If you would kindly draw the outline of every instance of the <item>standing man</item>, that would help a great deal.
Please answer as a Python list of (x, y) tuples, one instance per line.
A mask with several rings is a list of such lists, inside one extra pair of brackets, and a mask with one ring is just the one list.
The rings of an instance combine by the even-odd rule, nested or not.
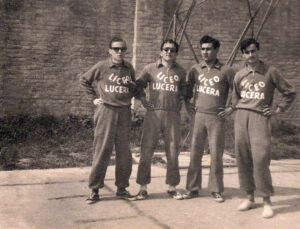
[[(258, 58), (259, 44), (255, 39), (250, 38), (241, 42), (241, 49), (242, 55), (245, 60), (245, 65), (236, 75), (234, 81), (234, 89), (232, 97), (232, 104), (237, 110), (235, 117), (235, 150), (239, 174), (239, 180), (241, 189), (247, 193), (247, 199), (242, 202), (238, 207), (238, 211), (245, 211), (254, 207), (254, 190), (263, 198), (264, 206), (262, 214), (264, 218), (271, 218), (274, 214), (271, 205), (270, 197), (273, 193), (273, 187), (269, 168), (270, 162), (270, 142), (271, 138), (270, 123), (270, 118), (273, 113), (280, 113), (287, 109), (295, 98), (295, 90), (280, 74), (275, 68), (266, 64)], [(275, 87), (283, 96), (283, 101), (277, 105), (276, 109), (273, 112), (271, 108)]]
[[(116, 166), (115, 173), (116, 179), (115, 184), (117, 187), (116, 197), (124, 199), (134, 199), (126, 189), (129, 185), (129, 178), (131, 174), (132, 166), (132, 157), (129, 146), (129, 140), (131, 120), (131, 110), (130, 112), (131, 99), (134, 94), (134, 90), (135, 73), (131, 64), (124, 60), (124, 56), (127, 49), (125, 41), (121, 38), (115, 37), (109, 42), (109, 50), (110, 58), (99, 62), (88, 71), (81, 76), (80, 81), (81, 85), (96, 107), (94, 118), (94, 132), (93, 155), (93, 160), (92, 167), (89, 179), (89, 188), (93, 191), (87, 201), (89, 205), (99, 200), (99, 194), (98, 190), (104, 187), (104, 180), (111, 153), (115, 144), (116, 156)], [(99, 96), (98, 97), (92, 85), (95, 81)]]
[[(199, 196), (199, 190), (201, 189), (202, 177), (202, 159), (206, 138), (208, 137), (209, 146), (211, 158), (211, 163), (208, 186), (215, 201), (220, 202), (224, 202), (224, 198), (222, 194), (224, 190), (223, 177), (223, 155), (225, 142), (224, 137), (224, 126), (225, 118), (233, 112), (233, 107), (225, 107), (229, 90), (232, 86), (233, 77), (235, 73), (232, 69), (220, 63), (217, 57), (219, 50), (220, 44), (218, 40), (207, 35), (202, 37), (200, 41), (201, 53), (203, 61), (199, 64), (194, 65), (189, 72), (187, 81), (187, 98), (186, 105), (188, 112), (192, 115), (195, 113), (192, 136), (191, 147), (190, 162), (187, 177), (186, 189), (189, 190), (183, 196), (184, 200)], [(189, 101), (193, 96), (193, 101), (191, 104)]]
[(147, 110), (144, 122), (141, 144), (141, 154), (137, 176), (137, 183), (141, 185), (137, 198), (141, 200), (148, 198), (147, 187), (151, 180), (151, 163), (153, 154), (158, 142), (161, 132), (164, 140), (167, 162), (167, 169), (166, 182), (169, 186), (167, 193), (176, 199), (182, 199), (182, 195), (175, 190), (180, 181), (180, 176), (179, 172), (178, 159), (180, 147), (180, 112), (182, 104), (184, 100), (185, 84), (185, 77), (186, 73), (184, 69), (175, 62), (178, 50), (178, 44), (171, 39), (166, 39), (161, 45), (160, 59), (156, 62), (146, 66), (135, 83), (141, 88), (149, 87), (149, 101), (146, 100), (145, 93), (140, 99), (143, 105)]

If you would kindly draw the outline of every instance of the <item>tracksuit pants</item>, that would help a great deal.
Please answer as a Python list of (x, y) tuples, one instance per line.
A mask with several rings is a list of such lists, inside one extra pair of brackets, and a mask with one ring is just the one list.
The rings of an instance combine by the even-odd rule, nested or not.
[(188, 170), (187, 177), (186, 190), (192, 191), (201, 189), (202, 183), (202, 160), (206, 138), (208, 137), (209, 147), (210, 151), (211, 161), (208, 185), (208, 189), (212, 192), (224, 192), (223, 173), (223, 160), (222, 160), (224, 149), (225, 141), (224, 130), (224, 119), (220, 118), (214, 114), (208, 114), (204, 113), (196, 112), (194, 119), (194, 123), (192, 135), (191, 147), (190, 162)]
[(255, 189), (260, 197), (267, 197), (274, 193), (273, 189), (271, 176), (269, 168), (270, 164), (270, 142), (271, 138), (270, 123), (270, 119), (256, 112), (248, 110), (238, 109), (235, 118), (235, 150), (238, 168), (239, 180), (241, 189), (247, 192), (254, 192)]
[(178, 158), (180, 150), (180, 116), (179, 112), (168, 111), (162, 110), (149, 110), (146, 114), (144, 122), (141, 144), (141, 151), (140, 160), (138, 168), (137, 179), (137, 183), (141, 185), (145, 185), (151, 183), (151, 165), (152, 157), (159, 140), (160, 134), (161, 132), (164, 140), (167, 162), (166, 184), (174, 186), (178, 185), (180, 181), (179, 167), (178, 162)]
[(132, 169), (132, 156), (130, 150), (130, 141), (131, 113), (129, 106), (123, 107), (117, 107), (105, 104), (100, 104), (97, 108), (94, 115), (94, 132), (93, 155), (93, 161), (89, 181), (89, 188), (94, 189), (104, 188), (104, 180), (111, 155), (113, 150), (113, 146), (115, 145), (116, 156), (115, 179), (115, 185), (122, 188), (125, 188), (129, 186), (129, 180)]

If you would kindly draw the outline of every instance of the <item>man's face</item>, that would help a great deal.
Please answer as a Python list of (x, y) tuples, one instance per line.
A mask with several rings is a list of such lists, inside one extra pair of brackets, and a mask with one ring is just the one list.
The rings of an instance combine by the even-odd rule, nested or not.
[(206, 62), (214, 62), (216, 60), (218, 51), (219, 51), (219, 48), (216, 49), (214, 48), (212, 43), (202, 43), (201, 48), (201, 53), (202, 59)]
[(173, 43), (165, 43), (161, 52), (162, 61), (163, 60), (167, 62), (174, 61), (176, 58), (177, 54), (176, 49)]
[(126, 43), (124, 42), (113, 42), (111, 45), (111, 49), (110, 47), (109, 52), (111, 56), (113, 62), (118, 63), (122, 62), (124, 58), (126, 50), (127, 50)]
[(255, 44), (252, 44), (249, 46), (244, 50), (242, 55), (244, 59), (247, 62), (245, 63), (253, 64), (257, 62), (259, 60), (258, 55), (258, 50)]

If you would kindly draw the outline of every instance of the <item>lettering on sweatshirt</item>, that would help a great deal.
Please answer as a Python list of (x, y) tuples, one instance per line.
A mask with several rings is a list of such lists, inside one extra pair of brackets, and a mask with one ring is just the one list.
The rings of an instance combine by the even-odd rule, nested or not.
[(211, 78), (207, 78), (203, 75), (205, 74), (200, 74), (198, 77), (199, 84), (196, 86), (196, 90), (197, 92), (209, 95), (216, 96), (220, 96), (220, 94), (219, 89), (215, 88), (215, 85), (219, 83), (220, 81), (220, 77), (216, 75)]
[(125, 93), (129, 93), (129, 88), (124, 86), (123, 86), (131, 80), (132, 79), (128, 76), (119, 77), (119, 76), (112, 73), (108, 78), (109, 81), (104, 85), (104, 88), (105, 92), (110, 93), (118, 93), (122, 94)]
[(161, 72), (159, 72), (156, 76), (157, 80), (158, 78), (158, 83), (157, 81), (152, 84), (152, 89), (155, 90), (166, 91), (177, 92), (178, 90), (178, 85), (177, 85), (180, 80), (179, 75), (167, 76)]
[(241, 98), (261, 100), (265, 98), (264, 90), (265, 86), (265, 82), (264, 81), (254, 82), (249, 82), (249, 80), (245, 78), (245, 79), (242, 80), (240, 86), (241, 84)]

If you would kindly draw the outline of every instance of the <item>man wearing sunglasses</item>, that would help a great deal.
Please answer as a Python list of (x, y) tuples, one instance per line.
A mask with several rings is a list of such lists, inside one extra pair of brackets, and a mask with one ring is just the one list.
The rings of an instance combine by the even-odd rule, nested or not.
[[(113, 148), (115, 145), (116, 157), (116, 166), (115, 170), (117, 191), (116, 194), (118, 198), (133, 200), (135, 199), (126, 189), (129, 185), (129, 178), (131, 174), (132, 166), (132, 157), (129, 146), (129, 142), (131, 118), (131, 110), (130, 112), (131, 99), (135, 94), (135, 72), (131, 64), (124, 60), (126, 48), (126, 42), (121, 38), (116, 37), (111, 39), (109, 46), (109, 50), (110, 58), (99, 62), (80, 77), (80, 83), (87, 95), (96, 107), (94, 118), (93, 162), (89, 179), (89, 188), (93, 191), (87, 201), (88, 205), (99, 201), (99, 194), (98, 190), (104, 187), (104, 180), (106, 171)], [(92, 85), (94, 81), (97, 89), (97, 94)]]
[(182, 199), (182, 195), (176, 190), (176, 186), (179, 184), (180, 180), (178, 161), (180, 138), (180, 112), (182, 104), (184, 100), (185, 86), (185, 78), (186, 72), (181, 66), (176, 63), (176, 58), (179, 46), (173, 39), (166, 39), (161, 45), (160, 59), (154, 63), (147, 65), (143, 70), (136, 82), (137, 86), (141, 88), (149, 88), (149, 101), (144, 94), (140, 97), (141, 102), (147, 110), (144, 122), (141, 144), (141, 152), (137, 176), (137, 183), (140, 184), (140, 190), (137, 195), (137, 199), (142, 200), (148, 198), (147, 186), (151, 181), (151, 163), (153, 154), (159, 140), (161, 133), (164, 140), (167, 162), (166, 184), (168, 184), (168, 194), (175, 199)]
[[(264, 218), (271, 218), (274, 214), (271, 205), (270, 197), (274, 192), (269, 168), (270, 162), (270, 142), (271, 138), (270, 123), (270, 115), (282, 112), (288, 108), (295, 98), (295, 90), (280, 74), (277, 69), (264, 63), (258, 58), (259, 44), (255, 39), (251, 38), (241, 42), (241, 49), (242, 55), (245, 61), (245, 66), (235, 75), (232, 98), (232, 104), (237, 110), (235, 117), (235, 150), (237, 161), (240, 186), (242, 190), (246, 193), (247, 197), (238, 207), (238, 211), (245, 211), (254, 207), (254, 191), (256, 190), (257, 194), (263, 198), (264, 207), (262, 214)], [(271, 109), (275, 87), (283, 96), (283, 101), (278, 104), (275, 109)]]
[(232, 89), (232, 83), (235, 72), (231, 68), (220, 63), (217, 57), (219, 50), (220, 44), (218, 40), (207, 35), (202, 37), (200, 41), (202, 61), (192, 67), (188, 74), (187, 81), (187, 96), (186, 107), (191, 116), (194, 116), (193, 121), (190, 161), (187, 177), (186, 187), (187, 191), (183, 196), (184, 199), (188, 199), (198, 197), (202, 184), (202, 159), (206, 138), (208, 138), (211, 159), (211, 163), (208, 186), (214, 200), (220, 203), (225, 201), (222, 194), (224, 190), (223, 177), (223, 155), (225, 142), (224, 129), (225, 118), (232, 113), (233, 109), (230, 107), (226, 107), (226, 103), (228, 95), (229, 89)]

